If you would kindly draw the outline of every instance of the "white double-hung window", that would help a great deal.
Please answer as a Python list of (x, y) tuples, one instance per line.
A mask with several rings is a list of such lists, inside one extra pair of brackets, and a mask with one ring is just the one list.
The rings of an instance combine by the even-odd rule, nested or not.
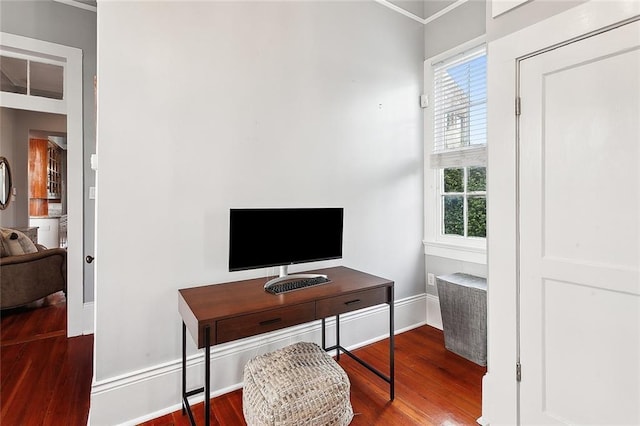
[(476, 40), (457, 49), (425, 61), (425, 86), (430, 104), (425, 110), (425, 253), (434, 255), (481, 263), (486, 263), (486, 202), (487, 96), (486, 73), (486, 47), (481, 41)]

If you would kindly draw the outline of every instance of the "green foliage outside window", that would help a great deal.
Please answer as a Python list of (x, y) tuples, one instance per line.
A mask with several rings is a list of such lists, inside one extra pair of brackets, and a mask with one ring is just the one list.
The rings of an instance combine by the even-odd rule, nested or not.
[(482, 196), (471, 196), (467, 198), (468, 208), (467, 235), (471, 237), (486, 237), (486, 197)]
[(460, 168), (448, 168), (444, 170), (444, 193), (459, 192), (464, 192), (464, 169)]
[(468, 175), (467, 192), (486, 191), (486, 167), (468, 167)]
[(444, 198), (444, 215), (445, 219), (444, 224), (444, 234), (464, 235), (464, 217), (463, 196), (454, 196), (446, 195)]
[[(486, 238), (486, 167), (470, 167), (468, 168), (445, 168), (443, 174), (443, 233), (449, 235), (455, 235)], [(466, 233), (465, 230), (465, 208), (466, 210)]]

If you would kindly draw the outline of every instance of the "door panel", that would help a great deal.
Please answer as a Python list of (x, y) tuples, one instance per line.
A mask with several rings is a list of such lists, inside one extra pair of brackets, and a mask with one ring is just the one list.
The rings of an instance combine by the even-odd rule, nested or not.
[(520, 243), (520, 360), (522, 367), (520, 390), (521, 423), (526, 424), (640, 424), (640, 281), (638, 272), (640, 256), (640, 25), (637, 21), (522, 61), (520, 65), (520, 89), (522, 108), (520, 119), (519, 197)]

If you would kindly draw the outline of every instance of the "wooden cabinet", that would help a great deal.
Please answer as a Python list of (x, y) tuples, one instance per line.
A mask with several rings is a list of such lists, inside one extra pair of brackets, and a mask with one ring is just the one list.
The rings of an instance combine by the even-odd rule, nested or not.
[(29, 199), (47, 199), (48, 196), (47, 191), (48, 176), (47, 172), (48, 164), (48, 147), (49, 141), (45, 139), (30, 139), (29, 144)]
[(29, 216), (48, 216), (48, 200), (61, 200), (63, 192), (63, 161), (64, 153), (61, 148), (46, 139), (30, 139), (29, 144), (29, 158), (28, 162), (29, 182)]
[(62, 194), (62, 149), (53, 144), (49, 143), (47, 151), (48, 151), (47, 180), (47, 199), (60, 199)]

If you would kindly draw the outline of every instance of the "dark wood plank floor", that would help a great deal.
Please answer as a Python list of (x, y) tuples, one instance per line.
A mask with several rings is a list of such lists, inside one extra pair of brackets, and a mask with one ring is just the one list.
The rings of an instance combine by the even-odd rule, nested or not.
[(66, 301), (63, 293), (57, 293), (27, 308), (2, 311), (0, 326), (0, 425), (86, 425), (89, 411), (90, 391), (92, 376), (92, 355), (93, 339), (92, 335), (66, 339)]
[[(2, 312), (0, 327), (0, 425), (86, 425), (88, 416), (92, 375), (92, 357), (93, 335), (66, 339), (66, 306), (63, 295), (56, 295), (37, 307)], [(443, 332), (428, 326), (424, 326), (396, 336), (396, 399), (392, 402), (388, 401), (388, 385), (347, 356), (342, 356), (340, 362), (351, 380), (351, 400), (355, 414), (352, 425), (474, 425), (481, 414), (481, 378), (487, 370), (444, 349)], [(212, 425), (244, 425), (242, 410), (242, 394), (239, 390), (215, 398), (212, 403)], [(354, 351), (369, 363), (386, 372), (388, 363), (388, 341), (382, 341)], [(177, 411), (143, 424), (150, 426), (189, 425), (188, 418)], [(198, 424), (202, 424), (204, 417), (203, 403), (194, 404), (194, 413)]]

